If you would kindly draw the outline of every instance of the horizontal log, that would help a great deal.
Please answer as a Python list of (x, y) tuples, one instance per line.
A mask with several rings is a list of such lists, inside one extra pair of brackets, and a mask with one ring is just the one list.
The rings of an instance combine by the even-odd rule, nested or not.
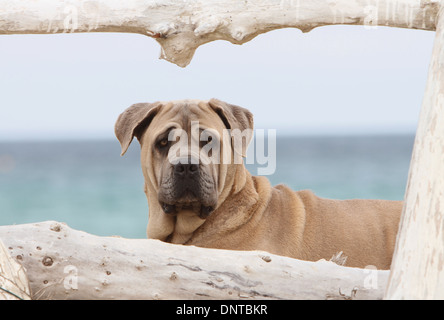
[(297, 28), (305, 32), (319, 26), (343, 24), (348, 25), (385, 26), (429, 30), (436, 30), (436, 19), (440, 2), (436, 0), (247, 0), (221, 0), (217, 1), (197, 0), (180, 1), (162, 0), (128, 0), (124, 1), (96, 0), (72, 0), (68, 2), (60, 0), (46, 0), (42, 1), (28, 0), (15, 1), (0, 0), (0, 34), (37, 34), (83, 32), (124, 32), (137, 33), (150, 36), (156, 39), (162, 47), (161, 57), (182, 67), (188, 65), (192, 58), (196, 49), (201, 45), (216, 40), (226, 40), (236, 44), (242, 44), (265, 32), (282, 28)]
[(0, 226), (0, 237), (10, 253), (27, 271), (33, 299), (248, 299), (382, 299), (389, 273), (385, 271), (344, 267), (329, 261), (307, 262), (258, 251), (236, 251), (202, 248), (191, 246), (176, 245), (148, 239), (127, 239), (116, 237), (100, 237), (72, 229), (63, 223), (49, 221), (40, 223), (8, 226)]

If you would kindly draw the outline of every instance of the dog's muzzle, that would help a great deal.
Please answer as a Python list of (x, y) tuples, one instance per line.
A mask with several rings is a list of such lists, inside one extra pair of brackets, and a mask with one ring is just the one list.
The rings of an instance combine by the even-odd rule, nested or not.
[(203, 175), (199, 164), (192, 163), (189, 160), (188, 163), (179, 163), (172, 165), (172, 171), (167, 188), (165, 189), (169, 189), (168, 196), (163, 195), (159, 197), (159, 202), (165, 214), (174, 215), (184, 210), (194, 211), (200, 218), (205, 219), (214, 211), (215, 205), (209, 204), (202, 184), (206, 182), (202, 177)]

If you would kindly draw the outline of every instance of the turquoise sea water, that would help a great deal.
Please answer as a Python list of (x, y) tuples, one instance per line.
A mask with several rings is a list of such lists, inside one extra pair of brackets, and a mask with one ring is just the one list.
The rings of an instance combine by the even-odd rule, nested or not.
[[(143, 188), (143, 180), (140, 164), (140, 150), (136, 140), (125, 156), (120, 158), (120, 144), (116, 141), (98, 141), (17, 142), (0, 142), (0, 225), (17, 224), (53, 220), (65, 222), (73, 228), (102, 236), (117, 235), (130, 238), (144, 238), (148, 216), (148, 207)], [(332, 136), (282, 137), (278, 135), (276, 151), (276, 172), (269, 177), (272, 184), (285, 183), (295, 190), (311, 189), (319, 196), (338, 199), (367, 198), (399, 200), (403, 199), (413, 143), (414, 135), (380, 136)], [(256, 165), (246, 165), (252, 174), (257, 174)]]

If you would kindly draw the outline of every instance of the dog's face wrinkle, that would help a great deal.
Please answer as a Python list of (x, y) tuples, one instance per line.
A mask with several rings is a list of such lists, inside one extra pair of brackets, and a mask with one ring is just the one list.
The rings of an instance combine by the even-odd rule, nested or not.
[[(195, 110), (189, 113), (185, 113), (186, 106), (182, 105), (180, 110), (172, 110), (177, 108), (170, 108), (170, 118), (160, 112), (158, 116), (153, 119), (152, 126), (159, 129), (158, 134), (152, 135), (151, 146), (152, 158), (151, 163), (156, 163), (158, 167), (154, 168), (154, 172), (157, 177), (158, 200), (162, 208), (163, 204), (173, 205), (177, 208), (188, 207), (183, 205), (189, 203), (198, 203), (204, 208), (203, 211), (206, 212), (216, 207), (218, 195), (217, 185), (218, 177), (218, 167), (214, 164), (204, 164), (200, 161), (198, 165), (199, 170), (199, 174), (195, 176), (184, 179), (174, 174), (174, 164), (170, 163), (169, 152), (172, 146), (180, 141), (185, 144), (185, 140), (181, 140), (176, 135), (176, 141), (171, 141), (165, 142), (168, 138), (172, 130), (178, 129), (185, 131), (189, 138), (185, 147), (188, 147), (188, 155), (191, 156), (190, 152), (191, 136), (191, 121), (199, 121), (199, 129), (198, 133), (200, 138), (203, 131), (207, 129), (218, 131), (211, 122), (203, 123), (199, 117), (199, 112)], [(206, 136), (202, 136), (203, 141), (198, 141), (199, 152), (210, 142)], [(164, 128), (160, 128), (160, 123), (164, 123)], [(211, 151), (207, 156), (212, 156)], [(192, 207), (197, 210), (197, 205)], [(213, 142), (218, 140), (213, 138)], [(160, 147), (165, 144), (164, 148)]]

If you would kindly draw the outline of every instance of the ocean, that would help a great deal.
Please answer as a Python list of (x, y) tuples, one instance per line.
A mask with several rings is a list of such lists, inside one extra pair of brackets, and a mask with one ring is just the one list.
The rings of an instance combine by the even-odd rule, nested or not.
[[(148, 219), (148, 206), (143, 189), (143, 178), (140, 165), (140, 150), (137, 140), (133, 142), (125, 157), (120, 157), (120, 146), (116, 139), (99, 141), (76, 141), (0, 142), (0, 225), (19, 224), (53, 220), (67, 223), (72, 228), (103, 236), (117, 235), (128, 238), (145, 238)], [(330, 136), (277, 136), (276, 146), (276, 171), (268, 177), (273, 185), (283, 183), (295, 190), (310, 189), (321, 197), (337, 199), (349, 199), (353, 198), (403, 200), (414, 139), (414, 135)], [(248, 164), (247, 168), (254, 176), (262, 165)]]

